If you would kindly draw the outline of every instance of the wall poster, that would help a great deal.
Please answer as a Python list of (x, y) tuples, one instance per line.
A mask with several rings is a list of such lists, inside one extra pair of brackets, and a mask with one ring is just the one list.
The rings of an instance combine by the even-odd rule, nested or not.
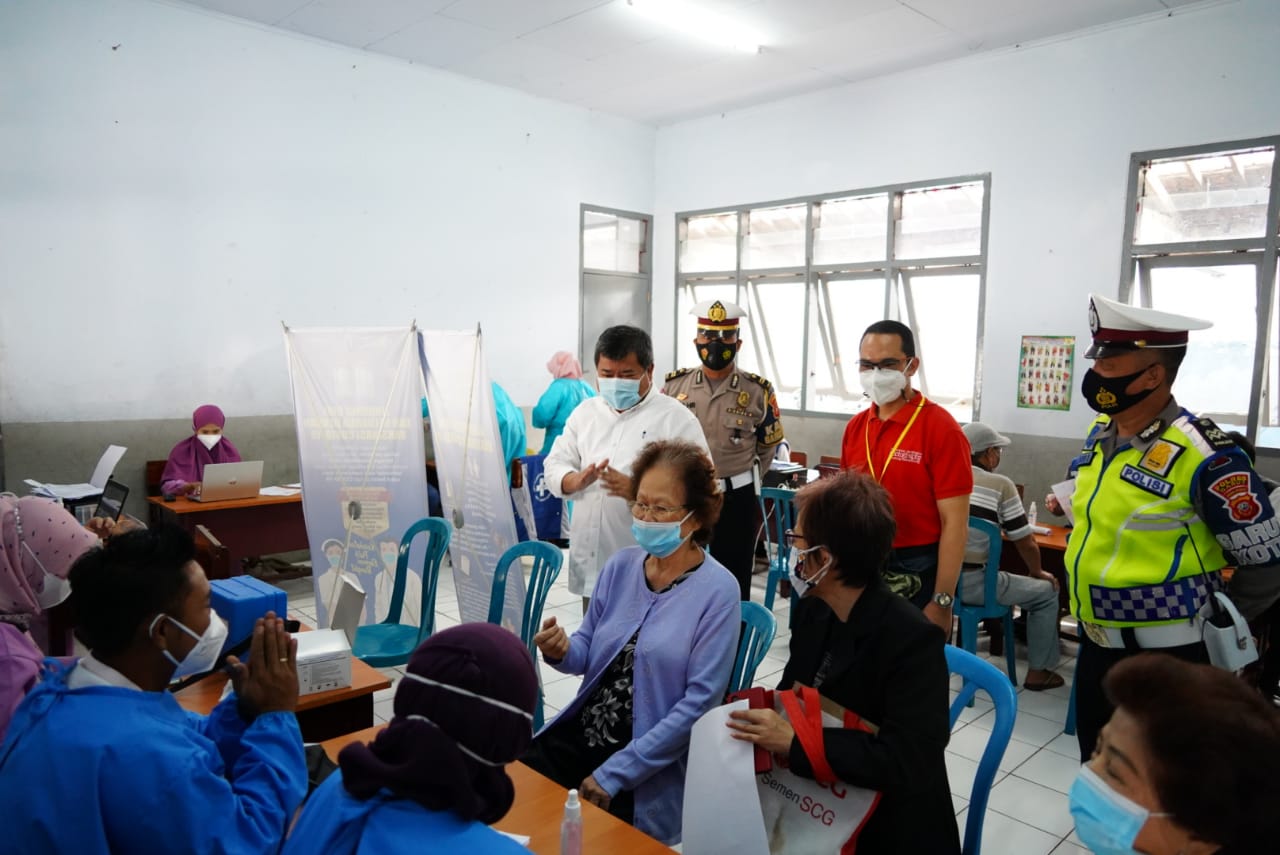
[(1069, 411), (1073, 384), (1075, 336), (1022, 336), (1018, 380), (1017, 407)]

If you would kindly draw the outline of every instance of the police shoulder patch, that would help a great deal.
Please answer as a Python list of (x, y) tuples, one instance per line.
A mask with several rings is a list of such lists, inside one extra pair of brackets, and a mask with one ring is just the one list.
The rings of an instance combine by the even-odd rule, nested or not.
[(669, 381), (671, 380), (691, 373), (693, 369), (689, 368), (682, 368), (670, 372), (665, 375), (665, 380)]
[(767, 379), (757, 374), (748, 372), (744, 372), (745, 376), (767, 390), (771, 390), (771, 384)]
[(1235, 446), (1234, 440), (1229, 436), (1210, 419), (1206, 417), (1200, 417), (1189, 420), (1189, 423), (1205, 442), (1215, 449), (1223, 449)]

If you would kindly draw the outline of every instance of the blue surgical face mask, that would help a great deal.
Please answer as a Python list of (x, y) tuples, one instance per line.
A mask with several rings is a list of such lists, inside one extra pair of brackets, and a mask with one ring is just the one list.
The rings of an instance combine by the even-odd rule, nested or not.
[(1112, 789), (1087, 765), (1082, 767), (1069, 792), (1069, 808), (1075, 822), (1076, 832), (1084, 846), (1097, 855), (1129, 855), (1136, 852), (1134, 842), (1149, 817), (1169, 817), (1169, 813), (1153, 813)]
[(675, 553), (691, 534), (686, 536), (681, 534), (681, 526), (693, 515), (691, 510), (683, 519), (673, 522), (652, 522), (633, 519), (632, 530), (636, 542), (650, 554), (660, 558), (665, 558)]
[(600, 394), (610, 406), (619, 411), (630, 409), (639, 403), (641, 399), (639, 392), (641, 380), (637, 379), (599, 377), (598, 382)]

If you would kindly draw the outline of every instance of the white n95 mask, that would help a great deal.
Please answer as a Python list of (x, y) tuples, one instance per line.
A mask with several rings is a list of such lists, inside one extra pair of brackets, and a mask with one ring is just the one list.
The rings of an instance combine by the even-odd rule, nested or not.
[(859, 371), (859, 381), (866, 395), (879, 406), (885, 406), (898, 398), (906, 387), (907, 383), (907, 376), (902, 371), (879, 368), (868, 370)]
[(197, 437), (200, 442), (209, 450), (210, 450), (221, 441), (221, 434), (198, 434)]
[(156, 624), (162, 619), (168, 620), (188, 635), (197, 640), (196, 644), (180, 662), (168, 649), (162, 651), (164, 656), (177, 667), (171, 679), (176, 680), (195, 674), (200, 674), (212, 670), (217, 664), (228, 633), (228, 627), (219, 615), (212, 613), (208, 627), (203, 634), (198, 634), (176, 619), (164, 614), (157, 615), (149, 627), (149, 634), (153, 634)]

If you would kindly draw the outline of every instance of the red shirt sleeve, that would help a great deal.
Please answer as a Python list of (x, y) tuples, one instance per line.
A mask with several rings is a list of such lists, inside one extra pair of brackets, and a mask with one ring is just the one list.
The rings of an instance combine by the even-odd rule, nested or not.
[(971, 494), (973, 489), (973, 476), (970, 455), (970, 446), (959, 425), (945, 409), (938, 407), (930, 425), (932, 435), (929, 439), (930, 452), (928, 462), (936, 501)]

